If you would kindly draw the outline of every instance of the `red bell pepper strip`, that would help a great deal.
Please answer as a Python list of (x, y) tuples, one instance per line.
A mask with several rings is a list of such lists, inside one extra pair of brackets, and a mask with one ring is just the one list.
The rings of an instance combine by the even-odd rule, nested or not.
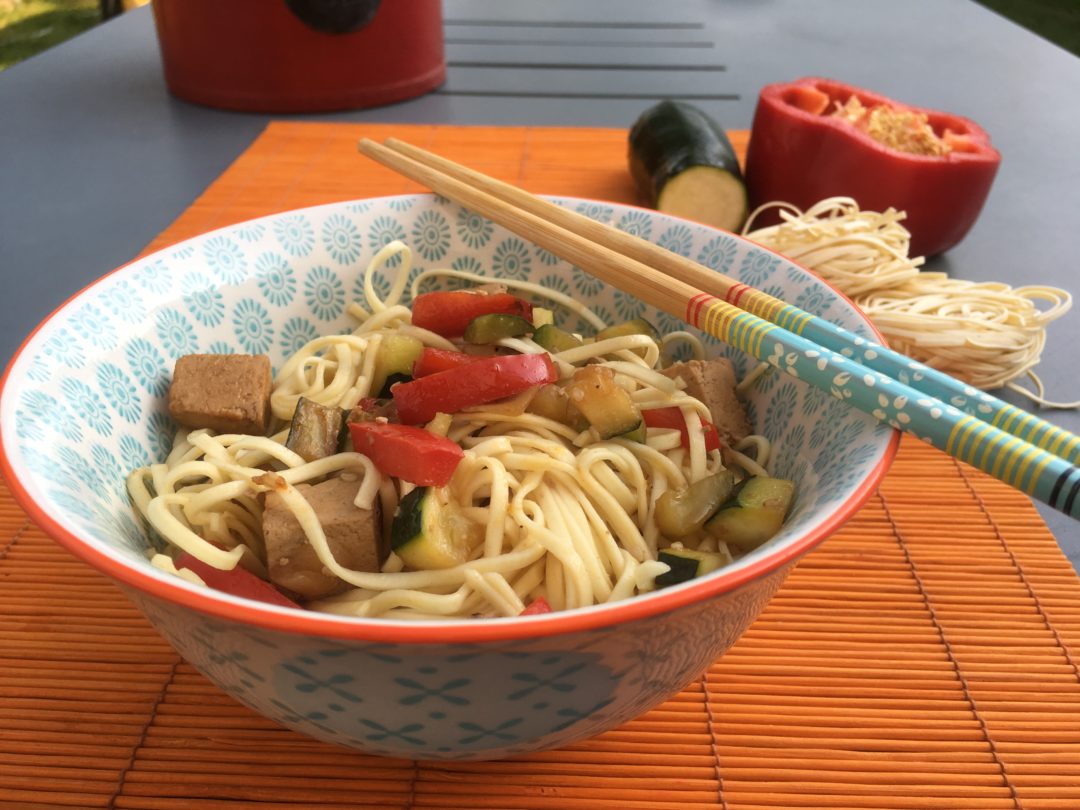
[(441, 349), (429, 347), (425, 347), (420, 356), (414, 363), (412, 373), (413, 379), (470, 364), (482, 358), (477, 356), (455, 351)]
[(548, 353), (483, 357), (470, 364), (394, 385), (391, 391), (401, 421), (406, 424), (420, 424), (428, 422), (439, 412), (454, 413), (468, 406), (482, 404), (515, 395), (533, 386), (556, 381), (558, 373)]
[(412, 324), (449, 338), (461, 337), (470, 322), (479, 315), (498, 313), (518, 315), (532, 322), (532, 306), (526, 301), (508, 293), (485, 293), (470, 291), (444, 291), (421, 294), (414, 299), (412, 306)]
[[(647, 427), (674, 429), (679, 430), (681, 434), (681, 445), (685, 448), (689, 448), (690, 439), (687, 425), (681, 409), (675, 406), (643, 410), (642, 417)], [(708, 451), (720, 449), (721, 445), (718, 431), (715, 425), (702, 417), (701, 421), (704, 434), (705, 448)]]
[(538, 615), (552, 612), (552, 609), (544, 597), (541, 596), (532, 601), (518, 616), (534, 615)]
[(404, 480), (422, 486), (446, 486), (464, 455), (462, 448), (449, 439), (418, 427), (384, 422), (350, 422), (349, 428), (355, 451), (369, 457), (377, 469), (386, 475)]
[[(850, 196), (864, 209), (883, 212), (890, 207), (907, 213), (904, 225), (912, 233), (910, 255), (935, 255), (953, 246), (967, 234), (983, 207), (1001, 160), (985, 130), (966, 118), (942, 112), (910, 106), (860, 88), (821, 78), (804, 78), (794, 82), (767, 85), (760, 93), (747, 153), (745, 173), (751, 209), (768, 202), (785, 201), (804, 210), (827, 197)], [(924, 117), (935, 135), (949, 148), (941, 155), (916, 154), (889, 146), (871, 136), (865, 127), (831, 114), (855, 96), (865, 108), (883, 107)], [(763, 217), (756, 225), (772, 224)]]
[(176, 569), (188, 569), (200, 577), (210, 588), (232, 595), (286, 607), (299, 608), (297, 604), (276, 590), (273, 585), (245, 569), (238, 567), (231, 570), (222, 570), (209, 565), (186, 552), (181, 552), (174, 561)]

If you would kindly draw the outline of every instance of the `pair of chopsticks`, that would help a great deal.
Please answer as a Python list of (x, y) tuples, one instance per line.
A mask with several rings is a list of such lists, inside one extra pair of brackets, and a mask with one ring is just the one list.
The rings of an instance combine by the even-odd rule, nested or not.
[(383, 145), (363, 138), (358, 150), (378, 162), (505, 227), (610, 284), (834, 396), (885, 423), (908, 433), (1073, 517), (1080, 517), (1080, 437), (933, 369), (755, 289), (644, 240), (565, 209), (522, 190), (391, 137)]

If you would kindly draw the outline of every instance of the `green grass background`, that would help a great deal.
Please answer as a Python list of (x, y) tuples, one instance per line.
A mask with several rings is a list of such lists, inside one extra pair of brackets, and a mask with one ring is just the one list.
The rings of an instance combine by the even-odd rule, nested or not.
[(70, 38), (101, 22), (100, 0), (0, 0), (0, 71)]
[(1080, 56), (1080, 0), (979, 0), (981, 5), (998, 13), (1069, 51), (1075, 55)]

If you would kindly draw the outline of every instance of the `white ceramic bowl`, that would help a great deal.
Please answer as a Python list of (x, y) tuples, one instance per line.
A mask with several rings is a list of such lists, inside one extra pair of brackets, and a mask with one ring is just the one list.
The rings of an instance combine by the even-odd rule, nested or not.
[[(193, 586), (150, 567), (144, 554), (145, 534), (124, 493), (125, 472), (166, 455), (174, 430), (164, 403), (174, 359), (189, 352), (269, 353), (275, 365), (314, 335), (346, 329), (345, 302), (359, 297), (359, 273), (376, 250), (393, 238), (410, 243), (419, 269), (450, 267), (533, 281), (572, 294), (610, 322), (642, 315), (667, 332), (684, 326), (461, 207), (433, 195), (414, 195), (340, 203), (270, 216), (198, 236), (122, 267), (74, 296), (29, 337), (6, 371), (0, 408), (3, 469), (13, 493), (31, 516), (61, 544), (118, 582), (166, 639), (222, 689), (257, 711), (300, 732), (373, 753), (414, 757), (483, 759), (560, 746), (621, 724), (674, 694), (733, 643), (762, 609), (795, 561), (837, 529), (874, 490), (896, 451), (895, 432), (786, 375), (768, 374), (750, 390), (749, 417), (777, 447), (771, 473), (796, 480), (797, 500), (780, 536), (723, 571), (626, 602), (528, 618), (436, 623), (353, 619), (275, 607)], [(715, 268), (868, 337), (874, 332), (849, 301), (805, 270), (736, 236), (641, 209), (565, 198), (558, 202)], [(729, 354), (741, 374), (752, 362), (706, 338), (710, 351)]]

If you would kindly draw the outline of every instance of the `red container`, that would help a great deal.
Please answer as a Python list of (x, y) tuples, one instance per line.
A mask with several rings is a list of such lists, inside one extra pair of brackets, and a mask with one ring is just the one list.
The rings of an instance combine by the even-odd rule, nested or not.
[[(283, 113), (342, 110), (382, 105), (418, 96), (440, 86), (446, 75), (440, 0), (351, 0), (293, 0), (152, 0), (167, 86), (175, 96), (200, 104), (233, 110)], [(318, 12), (329, 9), (330, 19)]]

